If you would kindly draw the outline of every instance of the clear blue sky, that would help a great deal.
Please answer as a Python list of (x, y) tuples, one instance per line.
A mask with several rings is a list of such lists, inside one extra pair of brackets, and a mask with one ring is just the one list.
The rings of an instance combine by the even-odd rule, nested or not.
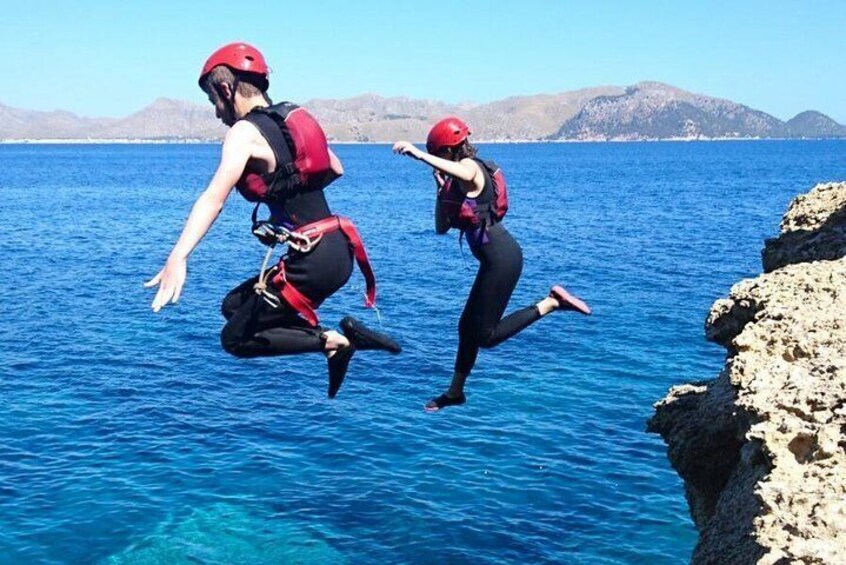
[(302, 102), (312, 97), (341, 98), (368, 92), (442, 100), (486, 102), (512, 95), (559, 92), (589, 86), (630, 84), (643, 80), (657, 80), (697, 92), (732, 99), (785, 119), (807, 108), (817, 109), (846, 124), (846, 0), (818, 1), (571, 1), (557, 0), (423, 2), (331, 1), (149, 1), (143, 2), (0, 0), (0, 54), (4, 63), (0, 104), (33, 109), (65, 109), (87, 116), (123, 116), (161, 96), (206, 102), (196, 85), (197, 73), (208, 54), (223, 43), (242, 39), (262, 48), (273, 69), (271, 96)]

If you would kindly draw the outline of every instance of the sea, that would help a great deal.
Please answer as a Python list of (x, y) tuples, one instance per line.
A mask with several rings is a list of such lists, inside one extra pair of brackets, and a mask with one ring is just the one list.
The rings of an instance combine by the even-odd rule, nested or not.
[(479, 154), (502, 165), (512, 201), (505, 224), (524, 249), (525, 268), (509, 309), (533, 304), (559, 283), (591, 304), (592, 317), (557, 311), (493, 350), (483, 350), (467, 385), (467, 404), (429, 415), (422, 406), (449, 384), (456, 349), (458, 320), (478, 264), (455, 234), (435, 235), (432, 216), (435, 190), (430, 171), (419, 162), (392, 154), (388, 145), (337, 145), (347, 174), (326, 190), (332, 210), (353, 219), (362, 234), (378, 279), (379, 313), (363, 308), (361, 273), (320, 308), (322, 322), (331, 329), (347, 314), (394, 336), (405, 347), (401, 356), (359, 351), (337, 398), (328, 401), (326, 362), (320, 354), (243, 360), (229, 356), (220, 348), (220, 301), (227, 291), (258, 271), (265, 250), (250, 233), (250, 205), (233, 192), (217, 222), (190, 258), (182, 299), (156, 314), (150, 308), (154, 293), (142, 285), (159, 271), (219, 160), (219, 145), (0, 145), (0, 563), (196, 564), (327, 563), (486, 563), (672, 564), (688, 562), (697, 540), (680, 480), (669, 464), (662, 439), (645, 431), (653, 406), (672, 385), (714, 378), (722, 368), (726, 351), (704, 339), (703, 322), (711, 304), (741, 279), (759, 274), (763, 239), (777, 235), (780, 219), (791, 199), (820, 182), (846, 178), (846, 141), (716, 141), (558, 144), (482, 144)]

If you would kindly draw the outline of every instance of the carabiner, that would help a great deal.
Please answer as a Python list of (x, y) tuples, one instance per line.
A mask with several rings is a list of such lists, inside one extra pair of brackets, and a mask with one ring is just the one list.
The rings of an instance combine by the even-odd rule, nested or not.
[(287, 238), (286, 243), (295, 250), (301, 253), (308, 253), (313, 250), (322, 237), (322, 233), (313, 239), (304, 233), (290, 232)]

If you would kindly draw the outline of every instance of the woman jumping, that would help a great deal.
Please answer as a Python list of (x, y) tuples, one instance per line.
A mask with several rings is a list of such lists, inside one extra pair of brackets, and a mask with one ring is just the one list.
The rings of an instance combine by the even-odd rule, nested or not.
[(425, 163), (433, 168), (437, 187), (435, 216), (436, 232), (442, 234), (455, 227), (461, 230), (480, 266), (459, 322), (459, 342), (452, 381), (447, 391), (424, 405), (427, 411), (436, 411), (445, 407), (464, 404), (466, 400), (464, 392), (465, 382), (475, 363), (479, 348), (491, 348), (501, 343), (554, 310), (570, 310), (589, 315), (592, 311), (583, 301), (571, 295), (561, 286), (553, 286), (548, 296), (533, 305), (503, 316), (510, 298), (521, 274), (523, 261), (521, 248), (501, 222), (507, 208), (507, 195), (504, 177), (496, 165), (478, 158), (476, 149), (468, 142), (469, 127), (458, 117), (448, 117), (438, 122), (429, 132), (426, 154), (407, 141), (397, 141), (392, 148), (395, 153), (408, 156)]

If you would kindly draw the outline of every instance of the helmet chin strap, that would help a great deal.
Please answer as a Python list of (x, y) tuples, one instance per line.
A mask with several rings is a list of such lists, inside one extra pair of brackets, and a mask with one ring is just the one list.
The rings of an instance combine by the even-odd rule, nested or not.
[(234, 110), (235, 102), (235, 95), (240, 84), (240, 80), (237, 75), (236, 75), (231, 86), (231, 94), (230, 101)]

